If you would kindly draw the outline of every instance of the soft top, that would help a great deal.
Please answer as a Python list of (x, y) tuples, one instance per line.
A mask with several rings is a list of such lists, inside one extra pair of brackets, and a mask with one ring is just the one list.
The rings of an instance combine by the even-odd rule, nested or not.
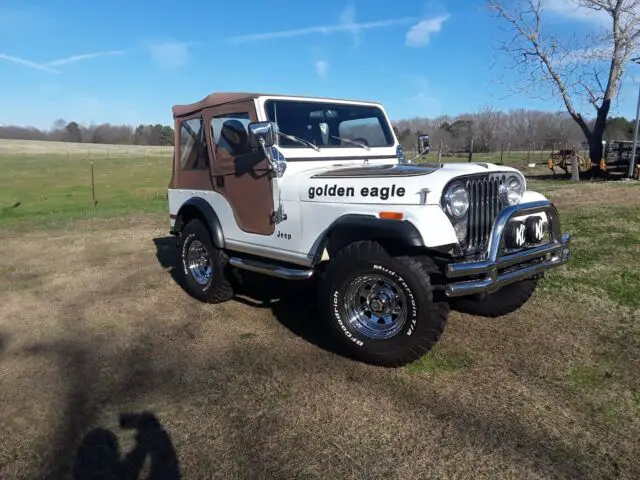
[[(232, 92), (216, 92), (208, 95), (195, 103), (175, 105), (172, 108), (174, 118), (191, 114), (199, 111), (205, 108), (253, 99), (264, 96), (303, 98), (323, 100), (346, 101), (350, 101), (343, 99), (295, 95), (272, 94), (260, 93)], [(358, 103), (379, 104), (379, 102), (363, 101), (357, 101)]]
[(190, 104), (173, 105), (172, 110), (174, 118), (190, 114), (196, 112), (205, 108), (219, 105), (247, 100), (256, 98), (262, 94), (255, 93), (231, 92), (220, 92), (208, 95), (197, 102)]

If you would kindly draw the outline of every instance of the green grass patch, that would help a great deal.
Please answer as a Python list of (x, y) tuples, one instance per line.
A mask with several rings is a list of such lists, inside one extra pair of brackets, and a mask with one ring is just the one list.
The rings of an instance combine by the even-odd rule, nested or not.
[[(69, 220), (167, 211), (166, 193), (171, 174), (171, 157), (148, 157), (86, 160), (82, 158), (59, 155), (34, 155), (30, 156), (0, 156), (0, 170), (4, 173), (0, 177), (0, 227), (15, 228), (56, 226)], [(93, 165), (96, 205), (93, 204), (91, 176), (91, 161)]]
[(563, 230), (572, 233), (571, 249), (572, 257), (567, 265), (548, 274), (543, 286), (545, 290), (568, 289), (580, 293), (604, 295), (620, 305), (635, 308), (640, 307), (640, 205), (631, 206), (595, 206), (562, 213), (561, 221)]
[(591, 390), (601, 388), (607, 381), (610, 377), (602, 367), (581, 365), (572, 367), (567, 373), (567, 382), (573, 387), (574, 387), (586, 390)]
[(471, 367), (475, 363), (475, 359), (469, 353), (462, 350), (453, 349), (442, 343), (438, 343), (429, 353), (418, 360), (410, 364), (405, 368), (413, 373), (444, 373), (457, 371)]

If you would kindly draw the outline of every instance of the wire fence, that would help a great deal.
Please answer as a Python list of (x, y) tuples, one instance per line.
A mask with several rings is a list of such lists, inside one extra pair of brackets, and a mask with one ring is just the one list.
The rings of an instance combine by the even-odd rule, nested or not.
[(136, 158), (169, 157), (173, 154), (173, 146), (120, 145), (60, 142), (42, 141), (8, 140), (0, 139), (0, 157), (18, 157), (41, 156), (47, 155), (72, 159), (85, 159), (89, 160)]
[[(577, 154), (583, 158), (589, 158), (589, 149), (582, 145), (560, 144), (537, 144), (533, 141), (526, 150), (512, 150), (509, 143), (501, 144), (485, 151), (474, 151), (473, 141), (467, 149), (457, 149), (441, 143), (431, 146), (430, 154), (422, 156), (421, 161), (436, 162), (460, 162), (464, 161), (471, 162), (486, 162), (499, 164), (537, 166), (546, 165), (553, 154), (565, 150), (575, 150)], [(405, 149), (405, 157), (412, 158), (419, 155), (416, 145)]]

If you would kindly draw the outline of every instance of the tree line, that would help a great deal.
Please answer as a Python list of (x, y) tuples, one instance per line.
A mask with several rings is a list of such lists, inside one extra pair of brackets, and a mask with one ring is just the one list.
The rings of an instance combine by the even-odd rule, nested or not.
[[(394, 122), (394, 129), (399, 140), (406, 149), (417, 149), (417, 137), (422, 134), (429, 134), (432, 150), (437, 150), (441, 143), (444, 152), (468, 152), (473, 144), (473, 152), (484, 152), (504, 150), (550, 149), (573, 148), (587, 148), (587, 142), (583, 131), (568, 113), (563, 112), (553, 113), (535, 110), (517, 109), (506, 112), (483, 108), (478, 113), (460, 115), (453, 117), (444, 115), (434, 118), (418, 118), (405, 119)], [(633, 136), (634, 121), (621, 117), (611, 117), (607, 119), (603, 140), (632, 140)]]
[[(534, 110), (518, 109), (505, 112), (486, 107), (476, 113), (453, 116), (444, 115), (434, 118), (418, 117), (393, 121), (393, 128), (399, 140), (406, 149), (416, 149), (418, 135), (429, 134), (432, 149), (438, 149), (441, 141), (445, 152), (468, 152), (473, 142), (473, 152), (483, 152), (504, 150), (549, 149), (578, 146), (584, 149), (586, 140), (584, 133), (569, 114), (563, 112), (553, 113)], [(57, 120), (50, 130), (16, 126), (0, 126), (0, 139), (41, 140), (86, 143), (162, 146), (172, 146), (174, 142), (174, 131), (171, 126), (155, 124), (133, 126), (112, 124), (82, 125), (74, 121)], [(607, 119), (604, 140), (632, 140), (634, 122), (623, 117), (611, 117)]]
[(43, 130), (33, 127), (9, 126), (0, 126), (0, 139), (58, 141), (64, 142), (132, 145), (169, 146), (174, 145), (174, 130), (171, 126), (158, 124), (139, 125), (135, 127), (128, 125), (115, 125), (110, 123), (83, 125), (74, 121), (56, 120), (50, 130)]

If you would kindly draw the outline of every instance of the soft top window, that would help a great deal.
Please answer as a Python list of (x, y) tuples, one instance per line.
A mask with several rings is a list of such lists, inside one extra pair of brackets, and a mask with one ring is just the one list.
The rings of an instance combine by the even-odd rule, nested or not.
[[(269, 121), (275, 121), (283, 133), (300, 137), (320, 147), (354, 148), (354, 144), (343, 140), (350, 140), (365, 144), (371, 147), (379, 147), (392, 146), (394, 142), (391, 129), (381, 109), (375, 106), (353, 105), (329, 102), (313, 102), (301, 100), (266, 100), (265, 105), (266, 113)], [(300, 148), (307, 148), (298, 143), (280, 136), (279, 143), (282, 147)]]

